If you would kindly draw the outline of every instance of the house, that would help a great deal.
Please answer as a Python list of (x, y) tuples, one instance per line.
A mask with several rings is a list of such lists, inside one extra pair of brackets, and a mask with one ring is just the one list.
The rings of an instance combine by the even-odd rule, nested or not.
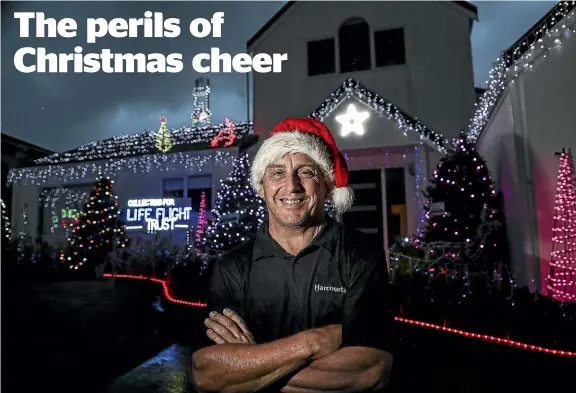
[(345, 155), (351, 172), (350, 182), (356, 193), (355, 207), (343, 217), (343, 221), (361, 230), (384, 247), (391, 246), (396, 239), (416, 233), (422, 218), (422, 198), (421, 191), (446, 145), (466, 127), (473, 113), (476, 96), (473, 76), (470, 35), (473, 23), (477, 18), (477, 9), (466, 2), (293, 2), (286, 4), (247, 44), (249, 53), (288, 53), (287, 65), (282, 73), (250, 74), (248, 82), (253, 92), (252, 108), (256, 134), (265, 137), (275, 124), (285, 118), (313, 116), (324, 121), (333, 132), (338, 145)]
[(559, 162), (556, 152), (573, 150), (576, 146), (576, 19), (574, 0), (559, 3), (503, 54), (500, 66), (496, 65), (491, 85), (486, 94), (486, 108), (492, 107), (488, 116), (474, 123), (479, 125), (470, 129), (470, 135), (477, 140), (477, 149), (485, 158), (498, 188), (503, 194), (512, 258), (519, 284), (529, 285), (532, 290), (547, 292), (550, 261), (553, 244), (554, 212)]
[(2, 132), (1, 136), (2, 164), (2, 200), (6, 203), (7, 209), (7, 216), (11, 217), (12, 193), (7, 184), (10, 169), (31, 165), (35, 159), (37, 159), (51, 154), (54, 152), (41, 147), (6, 134)]
[[(121, 216), (132, 236), (149, 237), (151, 230), (157, 233), (166, 229), (165, 233), (173, 243), (184, 244), (192, 227), (196, 225), (201, 195), (205, 192), (208, 212), (214, 203), (222, 180), (226, 178), (240, 152), (255, 142), (252, 122), (211, 124), (209, 108), (197, 109), (207, 102), (206, 87), (196, 85), (195, 92), (204, 91), (204, 96), (197, 99), (192, 119), (196, 126), (167, 130), (167, 119), (161, 117), (161, 129), (157, 132), (118, 136), (106, 140), (89, 143), (71, 151), (55, 153), (36, 160), (34, 165), (10, 170), (8, 181), (12, 186), (13, 203), (12, 226), (15, 231), (25, 230), (33, 239), (39, 238), (55, 246), (63, 244), (70, 230), (69, 225), (87, 200), (97, 179), (101, 176), (110, 176), (114, 181), (113, 191), (118, 197)], [(168, 135), (169, 143), (159, 144), (159, 135)], [(144, 215), (138, 210), (151, 210), (151, 217)], [(156, 208), (165, 207), (159, 217)], [(178, 225), (165, 225), (169, 221)]]

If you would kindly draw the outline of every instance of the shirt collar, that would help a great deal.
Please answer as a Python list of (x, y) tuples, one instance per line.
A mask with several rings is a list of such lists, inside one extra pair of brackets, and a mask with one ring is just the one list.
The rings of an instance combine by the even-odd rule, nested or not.
[[(269, 232), (269, 221), (265, 220), (262, 224), (257, 233), (254, 246), (253, 257), (253, 261), (268, 257), (294, 257), (281, 247), (271, 236)], [(326, 249), (334, 258), (336, 237), (339, 225), (335, 220), (327, 216), (324, 227), (321, 230), (314, 238), (309, 247), (320, 247)]]

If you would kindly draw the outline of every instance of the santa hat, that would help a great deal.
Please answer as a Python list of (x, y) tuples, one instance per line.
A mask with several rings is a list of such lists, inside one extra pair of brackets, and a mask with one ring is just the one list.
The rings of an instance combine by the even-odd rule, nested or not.
[(268, 166), (288, 154), (302, 153), (307, 155), (322, 169), (331, 189), (330, 197), (338, 214), (344, 213), (352, 206), (354, 199), (354, 194), (352, 189), (348, 187), (349, 172), (347, 164), (330, 131), (322, 122), (312, 118), (304, 118), (302, 119), (287, 119), (279, 123), (271, 132), (268, 139), (264, 141), (253, 161), (250, 181), (254, 190), (259, 193), (263, 185), (264, 174)]

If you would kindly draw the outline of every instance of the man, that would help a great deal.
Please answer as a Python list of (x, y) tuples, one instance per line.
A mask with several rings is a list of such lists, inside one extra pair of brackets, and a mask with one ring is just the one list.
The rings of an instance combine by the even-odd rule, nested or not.
[(329, 197), (340, 215), (351, 207), (354, 195), (349, 186), (347, 165), (330, 132), (320, 120), (308, 119), (287, 119), (275, 127), (254, 158), (251, 174), (251, 185), (266, 202), (269, 219), (261, 227), (256, 237), (231, 251), (214, 265), (208, 306), (210, 313), (204, 323), (209, 344), (193, 354), (193, 376), (197, 390), (206, 392), (241, 393), (268, 390), (288, 393), (337, 392), (353, 392), (377, 390), (386, 386), (392, 364), (393, 318), (387, 297), (388, 275), (383, 250), (370, 250), (359, 232), (348, 230), (325, 214), (324, 205)]

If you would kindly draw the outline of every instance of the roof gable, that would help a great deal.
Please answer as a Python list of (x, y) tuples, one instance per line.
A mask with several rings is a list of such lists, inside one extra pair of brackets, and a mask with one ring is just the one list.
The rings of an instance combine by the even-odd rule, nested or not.
[(356, 80), (352, 78), (348, 78), (332, 93), (328, 96), (322, 104), (311, 113), (310, 117), (322, 120), (329, 115), (348, 97), (354, 97), (360, 102), (364, 104), (381, 116), (395, 122), (399, 130), (405, 133), (412, 132), (418, 133), (421, 139), (426, 140), (435, 148), (441, 152), (445, 152), (444, 144), (446, 143), (445, 138), (443, 135), (431, 129), (396, 106), (378, 94), (365, 88)]
[[(297, 5), (298, 1), (288, 1), (279, 11), (270, 18), (266, 24), (259, 29), (247, 42), (247, 48), (249, 48), (256, 44), (259, 39), (276, 23), (292, 8)], [(449, 3), (456, 6), (460, 7), (466, 12), (464, 13), (468, 15), (473, 19), (477, 20), (477, 8), (469, 2), (465, 1), (451, 1), (442, 3)]]

